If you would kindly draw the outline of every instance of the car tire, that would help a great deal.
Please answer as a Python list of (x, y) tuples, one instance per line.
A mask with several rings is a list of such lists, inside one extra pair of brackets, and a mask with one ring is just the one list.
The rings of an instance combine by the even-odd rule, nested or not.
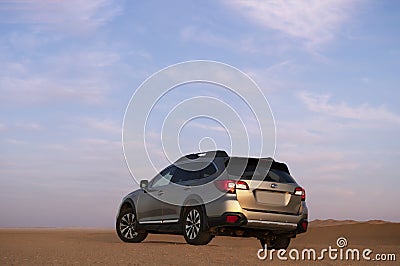
[[(285, 237), (281, 236), (280, 237), (276, 237), (267, 247), (268, 250), (275, 249), (275, 250), (284, 249), (286, 250), (288, 248), (291, 239), (289, 237)], [(265, 244), (268, 242), (265, 239), (261, 238), (260, 241), (262, 248), (265, 248)]]
[(147, 237), (148, 233), (144, 231), (140, 231), (140, 232), (136, 230), (137, 226), (137, 224), (136, 213), (134, 209), (125, 209), (121, 211), (117, 218), (116, 225), (116, 230), (119, 237), (122, 241), (132, 243), (137, 243), (141, 242)]
[(201, 207), (191, 207), (186, 209), (185, 209), (183, 217), (183, 231), (184, 237), (187, 243), (193, 245), (206, 245), (212, 240), (213, 236), (210, 232), (206, 230), (204, 213)]

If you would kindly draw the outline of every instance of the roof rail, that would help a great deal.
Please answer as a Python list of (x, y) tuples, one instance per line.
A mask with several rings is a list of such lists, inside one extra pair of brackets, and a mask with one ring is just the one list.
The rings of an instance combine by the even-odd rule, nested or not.
[(218, 157), (228, 157), (228, 155), (225, 151), (221, 150), (218, 150), (214, 151), (209, 151), (197, 153), (189, 154), (182, 157), (177, 160), (176, 162), (178, 162), (190, 159), (190, 160), (194, 160), (200, 158), (204, 158), (204, 157), (208, 158), (213, 157), (211, 158)]

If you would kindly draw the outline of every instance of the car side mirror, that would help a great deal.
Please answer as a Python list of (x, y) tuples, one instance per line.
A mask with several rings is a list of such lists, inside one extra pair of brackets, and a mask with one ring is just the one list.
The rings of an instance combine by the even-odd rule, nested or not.
[(146, 190), (148, 187), (148, 180), (141, 180), (140, 183), (140, 188), (144, 190)]

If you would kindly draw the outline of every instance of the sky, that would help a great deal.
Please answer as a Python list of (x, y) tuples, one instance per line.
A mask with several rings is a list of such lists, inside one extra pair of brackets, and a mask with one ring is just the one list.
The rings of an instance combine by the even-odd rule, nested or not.
[[(400, 92), (398, 88), (400, 81), (400, 4), (395, 1), (354, 1), (350, 0), (304, 1), (119, 1), (103, 0), (39, 1), (0, 0), (0, 227), (76, 226), (85, 227), (112, 227), (122, 197), (138, 187), (131, 176), (123, 154), (121, 135), (125, 110), (134, 92), (149, 76), (170, 65), (191, 60), (211, 60), (225, 63), (241, 70), (255, 81), (266, 97), (274, 117), (276, 129), (275, 158), (288, 164), (292, 174), (306, 190), (310, 219), (339, 219), (400, 221), (399, 202), (400, 177), (397, 166), (400, 161)], [(245, 117), (249, 110), (236, 96), (220, 87), (209, 84), (186, 84), (166, 95), (152, 114), (150, 121), (150, 150), (156, 154), (161, 168), (167, 165), (159, 144), (160, 126), (166, 111), (185, 99), (199, 95), (213, 95), (224, 101)], [(229, 148), (226, 134), (215, 121), (200, 118), (192, 121), (182, 131), (183, 153), (197, 152), (199, 139), (213, 138), (218, 148)], [(246, 126), (252, 128), (254, 123), (249, 119)]]

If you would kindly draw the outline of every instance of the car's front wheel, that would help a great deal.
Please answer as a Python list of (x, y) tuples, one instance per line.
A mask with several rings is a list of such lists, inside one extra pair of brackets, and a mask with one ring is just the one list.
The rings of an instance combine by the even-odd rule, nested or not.
[(183, 230), (185, 239), (188, 244), (195, 245), (206, 245), (212, 240), (213, 236), (210, 232), (206, 230), (206, 227), (204, 223), (204, 213), (200, 207), (192, 207), (185, 210), (183, 218)]
[(116, 230), (118, 235), (121, 240), (125, 242), (136, 243), (142, 242), (147, 236), (147, 232), (141, 232), (137, 231), (137, 220), (135, 211), (132, 209), (126, 209), (121, 211), (117, 219), (116, 224)]

